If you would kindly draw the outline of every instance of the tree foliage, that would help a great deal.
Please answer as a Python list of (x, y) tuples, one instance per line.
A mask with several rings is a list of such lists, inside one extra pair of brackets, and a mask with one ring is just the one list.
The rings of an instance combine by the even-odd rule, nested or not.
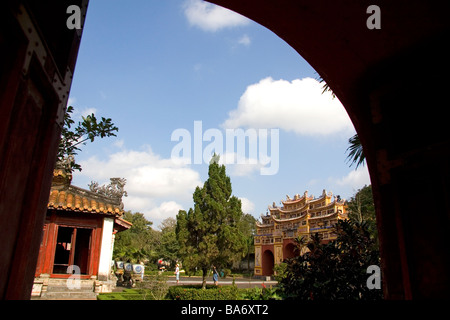
[(152, 222), (147, 220), (142, 213), (133, 213), (129, 211), (126, 211), (123, 216), (124, 219), (132, 223), (131, 228), (116, 235), (113, 254), (113, 258), (117, 260), (128, 261), (135, 263), (143, 261), (156, 259), (156, 252), (155, 248), (159, 245), (160, 239), (159, 233), (151, 228)]
[(370, 186), (365, 185), (365, 186), (357, 191), (353, 197), (351, 197), (347, 203), (347, 208), (350, 219), (361, 223), (365, 222), (370, 233), (372, 238), (378, 243), (378, 235), (376, 221), (375, 207), (373, 197), (371, 184)]
[(243, 249), (242, 254), (242, 258), (245, 258), (247, 261), (247, 269), (250, 270), (250, 260), (253, 259), (252, 255), (255, 251), (254, 242), (254, 235), (256, 232), (256, 219), (250, 214), (244, 214), (239, 225), (239, 228), (244, 238), (245, 247)]
[(327, 84), (323, 78), (319, 76), (318, 78), (319, 82), (319, 83), (323, 83), (322, 90), (323, 88), (322, 94), (326, 92), (330, 92), (330, 95), (331, 93), (333, 100), (336, 96), (335, 94), (329, 85)]
[[(180, 210), (177, 216), (176, 232), (184, 269), (192, 270), (199, 269), (203, 271), (203, 286), (205, 286), (207, 273), (211, 266), (222, 267), (230, 266), (237, 259), (242, 258), (242, 252), (246, 246), (245, 239), (240, 228), (243, 217), (240, 200), (232, 194), (231, 180), (226, 174), (225, 165), (220, 165), (215, 161), (211, 161), (208, 172), (208, 178), (202, 188), (197, 187), (193, 195), (194, 207), (186, 211)], [(212, 160), (218, 160), (215, 156)]]
[(118, 128), (113, 124), (111, 119), (102, 117), (100, 122), (93, 113), (85, 117), (74, 127), (75, 122), (72, 118), (72, 114), (74, 109), (72, 106), (68, 106), (64, 117), (64, 124), (62, 129), (61, 136), (57, 157), (57, 162), (63, 162), (64, 159), (69, 159), (70, 163), (67, 167), (68, 170), (77, 170), (81, 171), (81, 166), (75, 162), (74, 156), (81, 150), (80, 147), (88, 141), (93, 142), (98, 137), (103, 138), (105, 137), (116, 136), (115, 132), (118, 132)]
[(165, 261), (170, 261), (173, 266), (179, 259), (179, 245), (176, 236), (176, 220), (173, 218), (164, 219), (159, 227), (160, 231), (161, 229), (160, 236), (160, 241), (158, 246), (156, 249), (159, 258), (161, 258)]
[(360, 165), (364, 165), (365, 161), (365, 157), (362, 146), (358, 134), (356, 134), (350, 138), (348, 142), (349, 142), (349, 146), (346, 151), (348, 154), (347, 159), (351, 166), (356, 163), (356, 170)]
[(367, 227), (367, 223), (348, 220), (340, 220), (336, 225), (337, 239), (328, 243), (324, 243), (318, 234), (313, 234), (306, 244), (307, 252), (300, 256), (287, 259), (280, 285), (281, 293), (288, 299), (319, 300), (374, 300), (381, 299), (382, 295), (381, 290), (375, 289), (370, 290), (367, 286), (367, 268), (371, 265), (379, 265), (379, 253)]

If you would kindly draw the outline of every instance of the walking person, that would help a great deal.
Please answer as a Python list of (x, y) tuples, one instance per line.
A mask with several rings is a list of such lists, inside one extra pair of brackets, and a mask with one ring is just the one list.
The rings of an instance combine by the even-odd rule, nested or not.
[(218, 271), (217, 271), (215, 266), (213, 266), (213, 280), (215, 285), (217, 286), (218, 284), (218, 275), (219, 277)]
[(174, 273), (176, 276), (176, 283), (179, 284), (179, 275), (180, 273), (179, 268), (179, 264), (176, 264), (175, 272)]

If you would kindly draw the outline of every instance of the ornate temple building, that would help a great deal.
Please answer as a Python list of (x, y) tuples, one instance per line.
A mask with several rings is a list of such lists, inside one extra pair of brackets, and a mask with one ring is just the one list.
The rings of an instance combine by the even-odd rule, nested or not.
[(93, 298), (100, 292), (110, 292), (115, 286), (116, 280), (111, 272), (111, 265), (115, 233), (131, 228), (131, 224), (121, 218), (124, 212), (122, 198), (126, 193), (123, 188), (125, 184), (125, 179), (113, 178), (110, 184), (100, 187), (94, 181), (87, 190), (71, 185), (72, 175), (62, 166), (55, 168), (40, 248), (33, 289), (32, 296), (50, 299), (60, 298), (65, 295), (67, 299), (80, 295)]
[(272, 206), (269, 206), (267, 214), (261, 216), (261, 220), (256, 222), (255, 249), (255, 263), (254, 274), (257, 276), (269, 276), (273, 275), (273, 269), (274, 265), (279, 263), (286, 259), (302, 253), (297, 252), (295, 249), (294, 239), (297, 237), (309, 236), (315, 233), (319, 233), (325, 242), (335, 239), (335, 235), (332, 228), (339, 219), (347, 219), (346, 207), (343, 200), (338, 196), (334, 196), (324, 190), (319, 199), (309, 195), (307, 190), (301, 198), (297, 193), (292, 200), (288, 195), (286, 200), (282, 201), (282, 206), (278, 207), (274, 202)]

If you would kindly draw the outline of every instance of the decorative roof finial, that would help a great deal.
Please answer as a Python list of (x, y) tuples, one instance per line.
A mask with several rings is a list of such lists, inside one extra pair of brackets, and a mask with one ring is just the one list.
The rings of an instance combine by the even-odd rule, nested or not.
[(121, 202), (122, 207), (123, 205), (122, 198), (123, 196), (127, 197), (127, 193), (124, 189), (126, 182), (126, 178), (110, 178), (111, 183), (107, 185), (103, 185), (99, 187), (98, 182), (92, 181), (89, 186), (90, 191)]
[(73, 163), (74, 163), (74, 156), (72, 155), (68, 155), (70, 156), (65, 157), (60, 161), (56, 161), (54, 172), (52, 184), (55, 186), (63, 186), (67, 187), (71, 184), (72, 178), (72, 172), (71, 168)]

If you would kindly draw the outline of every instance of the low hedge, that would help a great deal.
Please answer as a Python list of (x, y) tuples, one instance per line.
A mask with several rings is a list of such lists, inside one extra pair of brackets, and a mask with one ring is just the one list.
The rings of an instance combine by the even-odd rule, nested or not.
[(101, 293), (97, 296), (97, 300), (152, 300), (152, 295), (147, 292), (143, 289), (135, 290), (137, 289), (125, 289), (121, 292), (107, 293)]
[[(263, 300), (280, 299), (275, 289), (269, 288), (257, 288), (239, 289), (235, 286), (221, 286), (207, 285), (205, 290), (203, 290), (201, 285), (186, 285), (182, 286), (173, 286), (169, 287), (168, 292), (165, 299), (170, 300)], [(99, 300), (153, 300), (153, 296), (149, 289), (125, 289), (121, 292), (107, 293), (98, 294), (97, 298)]]
[(235, 286), (216, 286), (208, 285), (204, 290), (201, 285), (191, 285), (189, 286), (174, 286), (170, 287), (167, 297), (168, 299), (177, 300), (239, 300), (239, 289)]

